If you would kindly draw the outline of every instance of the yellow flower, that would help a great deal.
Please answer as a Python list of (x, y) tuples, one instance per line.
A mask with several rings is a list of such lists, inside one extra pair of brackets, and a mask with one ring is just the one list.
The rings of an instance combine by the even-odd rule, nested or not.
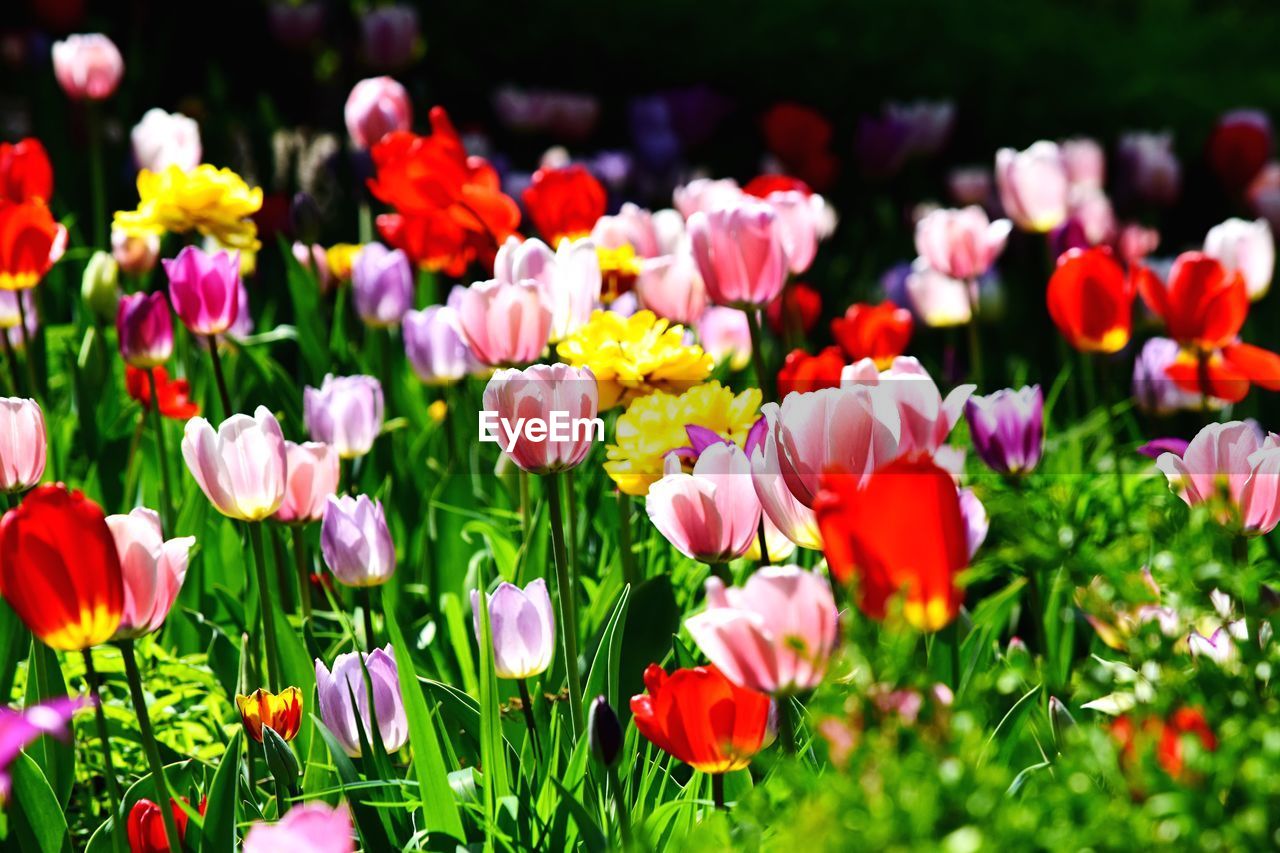
[(326, 259), (330, 273), (336, 282), (344, 283), (350, 280), (355, 259), (363, 247), (363, 244), (338, 243), (326, 250)]
[(622, 294), (632, 289), (641, 270), (641, 263), (633, 247), (628, 243), (615, 248), (601, 246), (597, 247), (598, 262), (602, 276), (602, 301), (608, 304)]
[(591, 368), (599, 384), (599, 407), (603, 411), (659, 390), (680, 391), (706, 378), (714, 367), (714, 361), (699, 346), (684, 343), (684, 328), (659, 318), (652, 311), (642, 310), (627, 318), (612, 312), (596, 310), (587, 324), (556, 346), (559, 358), (574, 366)]
[(617, 420), (615, 428), (615, 444), (607, 446), (605, 470), (624, 493), (639, 496), (645, 495), (650, 485), (662, 477), (665, 456), (673, 449), (689, 446), (690, 441), (685, 429), (686, 425), (702, 426), (732, 440), (740, 446), (744, 445), (748, 432), (759, 416), (761, 393), (758, 389), (750, 388), (736, 395), (716, 380), (690, 388), (678, 396), (660, 391), (635, 400)]
[(261, 208), (263, 199), (262, 188), (251, 187), (237, 174), (229, 169), (218, 169), (208, 164), (202, 164), (188, 172), (172, 165), (162, 172), (141, 171), (136, 180), (140, 199), (137, 210), (116, 212), (113, 225), (131, 236), (195, 231), (216, 238), (222, 245), (236, 249), (258, 249), (259, 245), (255, 224), (249, 217)]

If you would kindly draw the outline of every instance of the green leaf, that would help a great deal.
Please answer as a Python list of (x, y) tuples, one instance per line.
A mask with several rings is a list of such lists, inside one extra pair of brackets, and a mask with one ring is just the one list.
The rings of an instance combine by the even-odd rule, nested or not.
[[(479, 608), (480, 638), (479, 646), (480, 666), (479, 704), (481, 715), (480, 745), (481, 749), (481, 763), (484, 770), (486, 824), (491, 832), (494, 826), (497, 801), (511, 793), (500, 721), (501, 717), (494, 660), (494, 651), (489, 609), (486, 605)], [(481, 590), (485, 588), (482, 579)]]
[[(43, 735), (26, 748), (26, 753), (35, 760), (61, 804), (65, 807), (69, 801), (74, 779), (75, 758), (73, 745), (48, 735)], [(28, 661), (28, 679), (25, 702), (29, 706), (50, 699), (66, 696), (68, 692), (56, 653), (41, 642), (33, 640)], [(95, 748), (101, 748), (100, 744), (95, 744)]]
[(373, 805), (369, 787), (364, 785), (352, 761), (334, 735), (316, 716), (312, 714), (314, 726), (327, 745), (339, 778), (339, 784), (352, 806), (352, 813), (363, 844), (366, 849), (379, 851), (396, 849), (391, 843), (382, 816), (377, 807)]
[(587, 704), (599, 695), (604, 695), (613, 707), (619, 707), (620, 660), (622, 655), (623, 625), (625, 624), (630, 596), (630, 586), (623, 589), (603, 631), (584, 689), (583, 702)]
[(241, 745), (244, 730), (237, 730), (231, 739), (215, 773), (207, 794), (208, 798), (200, 847), (201, 853), (232, 853), (235, 848), (238, 797), (237, 788), (240, 773)]
[(608, 845), (604, 834), (599, 826), (592, 818), (589, 812), (565, 786), (557, 778), (551, 777), (552, 782), (561, 795), (561, 803), (566, 806), (578, 828), (583, 843), (589, 851), (604, 851)]
[(54, 792), (39, 765), (26, 753), (20, 753), (12, 766), (12, 793), (17, 806), (8, 810), (14, 821), (13, 830), (18, 837), (20, 849), (50, 853), (59, 853), (70, 848), (66, 818)]

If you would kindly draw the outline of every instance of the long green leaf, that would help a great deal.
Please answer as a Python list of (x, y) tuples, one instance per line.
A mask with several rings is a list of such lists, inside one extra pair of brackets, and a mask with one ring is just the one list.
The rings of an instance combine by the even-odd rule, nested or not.
[(13, 797), (17, 806), (8, 810), (14, 821), (14, 830), (22, 850), (37, 850), (41, 853), (59, 853), (70, 848), (66, 818), (54, 792), (38, 764), (28, 755), (20, 752), (12, 768)]
[(237, 730), (231, 739), (216, 771), (207, 794), (208, 798), (200, 847), (201, 853), (230, 853), (234, 852), (238, 796), (237, 788), (240, 772), (242, 730)]

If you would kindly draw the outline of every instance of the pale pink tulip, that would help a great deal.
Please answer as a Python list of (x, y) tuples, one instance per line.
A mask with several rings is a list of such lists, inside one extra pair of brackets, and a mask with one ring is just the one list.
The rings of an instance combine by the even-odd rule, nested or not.
[(698, 339), (705, 352), (711, 355), (717, 364), (726, 361), (732, 370), (742, 370), (751, 360), (752, 346), (749, 323), (743, 310), (722, 306), (709, 306), (695, 324)]
[(345, 123), (352, 142), (358, 149), (369, 149), (390, 132), (411, 130), (412, 121), (412, 107), (408, 93), (402, 85), (391, 77), (383, 76), (360, 80), (350, 92), (344, 108)]
[(698, 178), (674, 190), (673, 198), (675, 208), (687, 221), (695, 212), (708, 211), (738, 204), (744, 195), (737, 182), (731, 179), (720, 179)]
[(202, 150), (199, 126), (194, 120), (180, 113), (169, 113), (159, 108), (152, 108), (145, 113), (139, 123), (132, 128), (130, 138), (135, 163), (139, 168), (161, 173), (172, 164), (185, 171), (192, 170), (201, 163)]
[(964, 325), (970, 322), (972, 315), (973, 301), (969, 283), (953, 278), (935, 270), (922, 258), (914, 262), (905, 280), (904, 286), (914, 312), (926, 326), (940, 328)]
[(690, 558), (709, 563), (724, 563), (742, 556), (748, 549), (756, 535), (761, 516), (761, 507), (753, 489), (749, 488), (750, 464), (744, 452), (736, 444), (716, 443), (702, 451), (690, 474), (682, 471), (679, 459), (674, 455), (667, 456), (665, 476), (651, 486), (646, 497), (646, 511), (654, 525), (675, 548)]
[(707, 610), (686, 620), (685, 625), (701, 650), (730, 681), (748, 689), (781, 697), (812, 690), (821, 682), (837, 641), (838, 615), (830, 585), (824, 576), (793, 565), (764, 567), (749, 577), (743, 586), (726, 589), (719, 577), (707, 580)]
[(1084, 137), (1065, 140), (1060, 146), (1064, 165), (1071, 187), (1081, 187), (1085, 186), (1101, 189), (1105, 181), (1105, 153), (1102, 147), (1096, 140)]
[(160, 517), (155, 511), (140, 507), (127, 514), (110, 515), (106, 519), (118, 552), (124, 584), (124, 605), (122, 619), (113, 639), (130, 639), (143, 636), (159, 629), (166, 618), (181, 588), (187, 571), (190, 551), (196, 540), (191, 536), (164, 540)]
[(641, 259), (655, 258), (670, 253), (673, 246), (684, 232), (684, 219), (675, 211), (669, 210), (653, 213), (630, 202), (625, 202), (617, 214), (599, 217), (591, 233), (591, 240), (598, 246), (609, 249), (616, 249), (629, 245)]
[(14, 397), (0, 398), (0, 490), (9, 493), (24, 491), (36, 485), (44, 474), (47, 457), (47, 435), (42, 411), (36, 400)]
[(894, 359), (889, 369), (877, 372), (873, 361), (866, 358), (846, 369), (841, 379), (877, 387), (897, 409), (901, 429), (897, 456), (932, 456), (941, 448), (963, 412), (966, 402), (976, 388), (973, 384), (958, 385), (944, 399), (932, 378), (915, 357), (899, 356)]
[(1055, 142), (1041, 140), (1022, 152), (1007, 147), (997, 152), (995, 172), (997, 185), (1004, 212), (1020, 229), (1041, 233), (1048, 232), (1063, 222), (1067, 216), (1069, 179), (1061, 150)]
[[(761, 411), (766, 423), (763, 441), (751, 451), (751, 468), (753, 485), (765, 516), (788, 540), (801, 547), (813, 550), (822, 550), (823, 544), (814, 511), (798, 500), (788, 486), (781, 469), (776, 430), (779, 407), (777, 403), (766, 403)], [(770, 557), (776, 556), (771, 546)]]
[(643, 263), (634, 288), (641, 306), (670, 321), (687, 326), (695, 324), (702, 316), (707, 306), (706, 289), (688, 244), (686, 240), (674, 253), (646, 259)]
[(710, 298), (714, 303), (736, 307), (758, 307), (768, 304), (780, 293), (787, 277), (787, 257), (776, 223), (778, 215), (771, 205), (761, 202), (744, 200), (735, 206), (696, 212), (687, 223), (694, 257)]
[(1004, 249), (1012, 224), (1008, 219), (1001, 219), (991, 222), (983, 209), (977, 205), (959, 209), (940, 209), (932, 211), (917, 222), (915, 233), (916, 250), (932, 269), (953, 279), (968, 280), (984, 275)]
[(602, 437), (602, 429), (594, 429), (598, 413), (598, 385), (590, 368), (577, 368), (563, 364), (537, 364), (524, 369), (497, 370), (486, 386), (483, 397), (482, 429), (486, 411), (496, 415), (491, 434), (514, 463), (525, 471), (542, 474), (573, 468), (585, 458), (594, 440)]
[(284, 500), (287, 466), (285, 442), (279, 423), (268, 409), (259, 405), (253, 417), (243, 414), (235, 414), (223, 421), (216, 432), (206, 419), (197, 416), (187, 422), (181, 450), (188, 468), (206, 496), (218, 511), (231, 518), (247, 521), (261, 521), (275, 513)]
[(787, 261), (789, 271), (797, 276), (808, 270), (816, 254), (818, 242), (821, 237), (822, 218), (826, 209), (824, 198), (815, 194), (808, 195), (798, 191), (774, 191), (765, 197), (765, 202), (771, 206), (776, 214), (775, 224)]
[(111, 96), (118, 86), (124, 72), (124, 61), (118, 49), (111, 39), (100, 33), (71, 35), (61, 41), (53, 42), (52, 53), (55, 77), (60, 86), (69, 97), (79, 100), (102, 100)]
[(1263, 435), (1253, 424), (1240, 421), (1208, 424), (1194, 437), (1182, 455), (1165, 451), (1156, 461), (1157, 466), (1166, 476), (1172, 489), (1190, 506), (1206, 505), (1220, 524), (1248, 536), (1267, 534), (1280, 523), (1280, 437), (1274, 434)]
[(340, 455), (333, 445), (316, 442), (295, 443), (286, 440), (286, 483), (283, 501), (274, 516), (277, 521), (288, 523), (305, 523), (319, 520), (323, 517), (328, 499), (337, 493), (340, 475)]
[(317, 801), (295, 805), (277, 823), (271, 824), (261, 821), (253, 823), (244, 837), (242, 853), (278, 853), (285, 850), (310, 853), (354, 853), (356, 846), (352, 822), (346, 804), (333, 807)]
[(456, 306), (461, 331), (472, 351), (480, 361), (488, 365), (521, 364), (536, 361), (547, 346), (552, 324), (552, 311), (542, 298), (539, 286), (534, 281), (508, 282), (492, 280), (474, 283), (461, 292)]
[(1204, 250), (1206, 254), (1219, 260), (1228, 272), (1239, 271), (1244, 278), (1250, 301), (1257, 301), (1267, 293), (1271, 283), (1275, 266), (1275, 246), (1270, 227), (1264, 218), (1252, 222), (1236, 218), (1231, 218), (1210, 229), (1205, 239)]
[(566, 338), (587, 322), (600, 301), (602, 277), (595, 245), (590, 239), (562, 240), (555, 253), (540, 239), (532, 238), (520, 242), (512, 236), (498, 251), (494, 266), (496, 279), (509, 283), (532, 280), (537, 283), (543, 301), (551, 310), (549, 341), (555, 343)]

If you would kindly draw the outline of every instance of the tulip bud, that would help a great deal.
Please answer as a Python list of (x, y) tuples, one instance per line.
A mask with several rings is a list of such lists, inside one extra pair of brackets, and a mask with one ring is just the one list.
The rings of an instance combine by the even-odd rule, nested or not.
[(590, 753), (606, 767), (614, 767), (619, 759), (624, 739), (624, 733), (618, 717), (604, 695), (595, 697), (590, 706), (587, 721), (588, 743)]
[(376, 77), (360, 81), (353, 88), (345, 104), (344, 117), (348, 132), (355, 146), (360, 149), (369, 149), (390, 132), (410, 130), (412, 123), (412, 108), (408, 93), (402, 85), (390, 77)]
[(152, 270), (158, 259), (160, 248), (160, 236), (155, 234), (139, 235), (131, 235), (120, 229), (113, 228), (111, 237), (112, 253), (121, 271), (129, 275), (142, 275)]
[(83, 272), (82, 279), (82, 297), (94, 315), (102, 320), (110, 320), (115, 314), (118, 297), (118, 287), (119, 270), (116, 260), (107, 252), (99, 250), (92, 255)]
[(238, 253), (215, 252), (210, 253), (194, 246), (185, 246), (175, 259), (164, 259), (163, 264), (169, 279), (169, 296), (175, 310), (186, 327), (196, 335), (214, 335), (226, 332), (236, 320), (239, 308), (240, 282), (240, 263)]
[(125, 295), (119, 302), (116, 320), (119, 348), (126, 363), (136, 368), (149, 368), (161, 365), (171, 356), (173, 348), (173, 335), (172, 320), (168, 302), (163, 293), (156, 292), (151, 294), (138, 293)]
[(188, 567), (190, 550), (197, 540), (190, 536), (164, 540), (160, 516), (152, 510), (138, 506), (128, 514), (112, 515), (106, 518), (119, 556), (124, 586), (124, 606), (121, 621), (112, 639), (132, 639), (159, 630), (170, 611), (183, 584)]
[[(487, 598), (492, 634), (495, 668), (498, 677), (513, 680), (530, 678), (545, 672), (551, 662), (555, 648), (555, 619), (545, 581), (539, 577), (523, 589), (504, 581)], [(472, 590), (471, 597), (475, 634), (480, 637), (480, 591)]]
[(297, 758), (286, 742), (286, 738), (269, 725), (262, 724), (262, 740), (268, 766), (276, 783), (284, 787), (286, 791), (293, 791), (301, 774)]
[(1048, 704), (1048, 713), (1055, 742), (1060, 745), (1066, 731), (1076, 725), (1074, 718), (1065, 704), (1055, 696), (1050, 696)]
[(356, 257), (352, 270), (353, 296), (358, 314), (367, 325), (384, 328), (399, 325), (405, 313), (412, 308), (414, 281), (413, 270), (405, 253), (401, 249), (391, 250), (379, 243), (369, 243)]
[(363, 587), (379, 585), (390, 579), (396, 568), (395, 549), (380, 501), (372, 501), (365, 495), (355, 496), (329, 497), (324, 514), (321, 531), (321, 549), (325, 563), (340, 582), (348, 586)]

